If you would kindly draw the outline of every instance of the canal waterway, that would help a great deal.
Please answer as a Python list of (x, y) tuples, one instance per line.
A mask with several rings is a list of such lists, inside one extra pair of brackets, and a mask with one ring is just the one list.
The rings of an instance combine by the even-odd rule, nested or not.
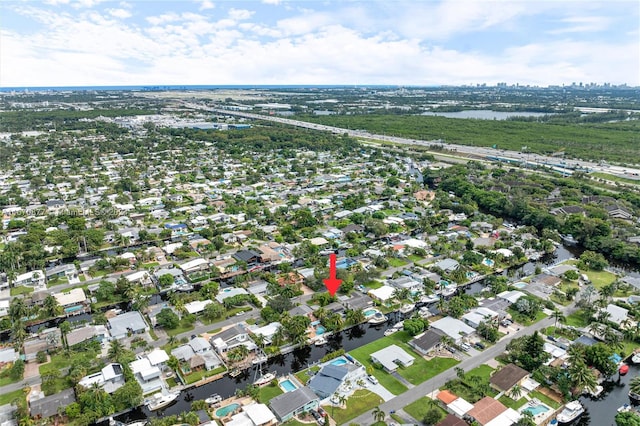
[(578, 426), (604, 426), (615, 425), (615, 416), (619, 407), (632, 402), (628, 396), (630, 380), (636, 377), (640, 374), (640, 366), (636, 365), (630, 365), (629, 371), (626, 375), (621, 377), (616, 374), (614, 380), (602, 383), (604, 390), (600, 396), (596, 398), (588, 397), (581, 397), (580, 400), (585, 408), (585, 412), (576, 424)]
[[(271, 358), (263, 365), (263, 372), (275, 372), (279, 376), (300, 371), (319, 361), (327, 354), (342, 349), (349, 351), (381, 338), (388, 327), (401, 319), (401, 314), (395, 312), (387, 315), (389, 319), (387, 323), (377, 325), (365, 324), (348, 329), (329, 337), (326, 345), (320, 347), (314, 346), (306, 346), (295, 350), (289, 353)], [(180, 396), (176, 402), (163, 410), (151, 412), (144, 406), (118, 417), (117, 420), (126, 423), (146, 418), (168, 416), (191, 411), (191, 401), (205, 399), (212, 394), (219, 394), (223, 399), (234, 395), (236, 390), (244, 389), (255, 381), (256, 368), (251, 368), (234, 378), (227, 375), (220, 379), (202, 386), (191, 388), (181, 392)]]

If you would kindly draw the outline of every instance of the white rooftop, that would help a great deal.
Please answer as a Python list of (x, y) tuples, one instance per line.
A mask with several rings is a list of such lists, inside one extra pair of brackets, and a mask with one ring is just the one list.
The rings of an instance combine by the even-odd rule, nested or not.
[(473, 408), (473, 404), (472, 404), (460, 397), (455, 400), (446, 406), (448, 409), (458, 416), (462, 418), (465, 414)]
[(516, 422), (522, 416), (516, 411), (511, 408), (509, 408), (492, 420), (485, 424), (485, 426), (510, 426)]
[(414, 357), (408, 354), (405, 350), (394, 344), (371, 354), (371, 357), (378, 361), (381, 364), (388, 370), (394, 371), (399, 367), (398, 362), (404, 365), (409, 365), (414, 361)]
[(196, 314), (202, 312), (207, 305), (213, 303), (211, 300), (207, 299), (208, 300), (200, 301), (196, 301), (190, 302), (184, 305), (185, 310), (190, 314)]
[(190, 270), (195, 268), (199, 268), (201, 266), (207, 264), (208, 266), (208, 261), (202, 258), (197, 258), (180, 265), (181, 269), (186, 272)]
[(150, 364), (154, 366), (160, 364), (169, 360), (169, 357), (165, 350), (160, 349), (156, 348), (158, 349), (155, 349), (147, 355), (147, 357), (150, 362)]
[(87, 299), (82, 288), (76, 288), (64, 292), (58, 293), (54, 293), (53, 296), (61, 307), (84, 302)]
[(467, 335), (472, 334), (475, 330), (463, 322), (455, 318), (449, 317), (448, 316), (436, 321), (431, 324), (431, 327), (435, 328), (443, 332), (452, 338), (457, 341), (463, 337)]
[(242, 288), (231, 287), (227, 287), (227, 288), (222, 289), (215, 297), (218, 302), (222, 303), (224, 299), (238, 295), (245, 295), (249, 293), (244, 289)]
[(376, 289), (369, 290), (369, 295), (373, 296), (382, 301), (385, 301), (392, 298), (395, 291), (395, 288), (387, 285), (383, 285), (383, 286)]

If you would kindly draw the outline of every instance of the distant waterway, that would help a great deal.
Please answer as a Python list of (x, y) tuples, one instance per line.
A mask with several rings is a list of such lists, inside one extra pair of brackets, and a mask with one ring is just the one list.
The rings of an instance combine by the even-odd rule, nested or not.
[(521, 111), (513, 112), (498, 111), (486, 110), (463, 110), (465, 111), (449, 112), (425, 112), (420, 115), (427, 116), (440, 116), (450, 118), (480, 119), (485, 120), (505, 120), (511, 117), (539, 117), (550, 114), (545, 113)]

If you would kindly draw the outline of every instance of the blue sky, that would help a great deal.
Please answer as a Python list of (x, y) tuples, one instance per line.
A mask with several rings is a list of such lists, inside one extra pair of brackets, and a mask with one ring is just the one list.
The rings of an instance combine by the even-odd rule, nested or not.
[(588, 82), (640, 85), (640, 2), (621, 0), (604, 2), (578, 1), (390, 0), (381, 1), (245, 0), (158, 1), (144, 0), (3, 0), (0, 4), (0, 87), (25, 86), (256, 84), (380, 84), (421, 85), (494, 83), (501, 82), (543, 85)]

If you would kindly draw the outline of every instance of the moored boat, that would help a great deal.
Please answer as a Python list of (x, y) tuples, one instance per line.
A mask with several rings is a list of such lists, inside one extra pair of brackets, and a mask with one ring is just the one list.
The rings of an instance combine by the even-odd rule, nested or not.
[(378, 312), (369, 319), (368, 322), (371, 324), (380, 324), (385, 322), (389, 319), (386, 316), (379, 312)]
[(640, 364), (640, 352), (637, 352), (632, 356), (631, 361), (635, 364)]
[(268, 373), (263, 375), (256, 380), (253, 384), (257, 386), (263, 386), (269, 383), (274, 379), (276, 378), (276, 374), (271, 372)]
[(157, 393), (153, 395), (151, 399), (147, 402), (147, 406), (150, 411), (153, 411), (161, 409), (171, 404), (179, 397), (180, 393), (178, 392), (174, 392), (167, 394)]
[(556, 418), (559, 424), (569, 424), (581, 416), (585, 412), (584, 408), (580, 402), (576, 400), (577, 401), (572, 401), (566, 404), (562, 411), (558, 414)]
[(210, 405), (218, 403), (222, 401), (222, 397), (220, 395), (216, 394), (213, 394), (209, 397), (205, 399), (205, 403), (209, 404)]
[(400, 312), (404, 314), (412, 312), (415, 308), (415, 305), (413, 304), (403, 304), (399, 310)]
[(321, 337), (316, 338), (314, 342), (315, 345), (318, 346), (322, 346), (328, 343), (327, 339), (323, 336), (319, 336)]

